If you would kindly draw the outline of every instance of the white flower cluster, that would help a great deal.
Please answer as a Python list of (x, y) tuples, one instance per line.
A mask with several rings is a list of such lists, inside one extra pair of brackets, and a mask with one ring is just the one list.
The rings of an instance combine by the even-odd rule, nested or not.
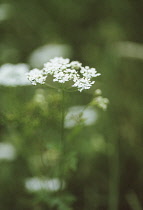
[(89, 68), (88, 66), (84, 67), (83, 68), (82, 64), (77, 61), (72, 61), (71, 63), (69, 59), (65, 59), (61, 57), (55, 57), (55, 58), (44, 64), (44, 68), (42, 70), (36, 69), (31, 70), (27, 75), (28, 78), (30, 82), (34, 85), (39, 84), (37, 83), (44, 84), (46, 81), (46, 79), (48, 75), (52, 75), (53, 77), (53, 82), (65, 83), (66, 82), (71, 81), (75, 84), (72, 85), (72, 87), (76, 87), (80, 92), (85, 89), (88, 89), (96, 82), (91, 79), (100, 75), (99, 72), (98, 74), (95, 68)]
[(36, 66), (37, 68), (41, 68), (42, 65), (43, 67), (43, 63), (44, 63), (51, 59), (55, 57), (55, 56), (60, 57), (70, 56), (72, 53), (71, 47), (69, 45), (65, 44), (56, 44), (50, 43), (52, 44), (46, 44), (48, 45), (41, 46), (34, 50), (30, 56), (29, 61), (29, 62), (32, 66)]
[[(51, 191), (58, 191), (60, 189), (61, 185), (61, 184), (60, 180), (56, 178), (50, 179), (42, 179), (38, 177), (32, 177), (34, 178), (30, 178), (26, 179), (25, 184), (25, 186), (28, 191), (35, 192), (42, 190)], [(62, 190), (65, 186), (65, 182), (63, 182)]]
[(97, 113), (91, 106), (86, 108), (84, 107), (86, 106), (73, 106), (69, 108), (67, 113), (65, 117), (64, 127), (69, 129), (81, 124), (85, 126), (89, 126), (93, 125), (96, 121), (98, 117), (97, 114)]
[(106, 98), (101, 97), (103, 96), (99, 96), (94, 99), (94, 103), (100, 108), (104, 110), (108, 109), (107, 108), (107, 106), (109, 102), (110, 101)]
[(5, 142), (1, 143), (0, 144), (0, 160), (4, 160), (11, 161), (15, 159), (16, 157), (16, 151), (13, 145), (9, 143), (3, 143)]
[(94, 98), (93, 99), (90, 104), (91, 105), (95, 105), (100, 108), (104, 110), (105, 111), (106, 110), (109, 103), (109, 100), (108, 99), (101, 96), (102, 92), (100, 89), (97, 89), (95, 92), (96, 97)]
[(7, 64), (2, 65), (0, 68), (0, 85), (7, 86), (22, 86), (29, 85), (31, 84), (27, 78), (25, 76), (26, 73), (28, 73), (29, 69), (28, 65), (22, 63), (14, 65), (14, 64), (7, 63)]
[(46, 76), (44, 75), (42, 71), (36, 68), (30, 71), (30, 72), (26, 74), (28, 79), (29, 79), (30, 82), (34, 85), (38, 84), (36, 83), (44, 84), (46, 80)]

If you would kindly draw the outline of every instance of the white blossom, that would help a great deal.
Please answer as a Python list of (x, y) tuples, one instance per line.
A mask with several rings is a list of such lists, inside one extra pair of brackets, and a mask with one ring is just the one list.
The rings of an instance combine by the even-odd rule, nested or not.
[[(32, 177), (34, 178), (30, 178), (26, 179), (25, 184), (25, 186), (28, 191), (35, 192), (42, 190), (51, 191), (58, 191), (60, 189), (61, 185), (61, 184), (60, 180), (56, 178), (50, 179), (44, 179), (37, 177)], [(62, 187), (66, 186), (65, 185), (64, 181), (62, 184)]]
[(102, 93), (103, 92), (99, 89), (96, 89), (95, 91), (95, 95), (101, 95)]
[(93, 83), (94, 85), (95, 81), (91, 81), (87, 78), (79, 78), (81, 79), (77, 79), (74, 85), (73, 86), (73, 87), (77, 87), (80, 92), (85, 89), (90, 89), (90, 88), (92, 85)]
[(31, 70), (30, 73), (27, 73), (27, 77), (32, 84), (35, 85), (38, 83), (43, 84), (45, 83), (46, 77), (47, 76), (44, 76), (42, 71), (38, 69), (34, 68), (36, 69)]
[(86, 107), (84, 106), (72, 106), (74, 107), (70, 107), (68, 111), (66, 116), (65, 117), (65, 123), (64, 127), (67, 128), (71, 128), (76, 126), (82, 123), (83, 125), (88, 126), (89, 126), (95, 123), (97, 119), (97, 112), (91, 107), (84, 108)]
[(89, 66), (83, 67), (81, 63), (77, 61), (75, 61), (69, 62), (71, 61), (67, 58), (65, 59), (61, 57), (55, 57), (55, 58), (44, 64), (44, 66), (42, 70), (36, 69), (30, 71), (27, 75), (28, 78), (33, 85), (35, 85), (38, 83), (44, 84), (48, 75), (52, 75), (53, 77), (53, 82), (65, 83), (66, 82), (71, 81), (73, 82), (72, 87), (76, 87), (80, 92), (85, 89), (90, 89), (90, 87), (96, 82), (91, 80), (94, 78), (100, 75), (99, 72), (98, 74), (95, 68), (89, 68)]
[(108, 99), (103, 97), (99, 95), (99, 96), (96, 97), (92, 100), (91, 105), (95, 105), (104, 110), (105, 111), (106, 110), (109, 103), (109, 100)]
[(100, 89), (96, 89), (94, 93), (95, 95), (95, 96), (90, 103), (91, 106), (96, 106), (104, 110), (105, 111), (106, 110), (109, 103), (109, 101), (106, 97), (105, 99), (102, 95), (101, 96), (102, 92)]
[(41, 46), (33, 51), (29, 58), (29, 61), (30, 65), (35, 66), (39, 68), (42, 68), (40, 67), (44, 65), (42, 64), (47, 62), (47, 60), (51, 59), (56, 56), (60, 57), (61, 56), (65, 57), (66, 56), (71, 56), (72, 52), (72, 50), (70, 46), (66, 44), (56, 44), (51, 43), (43, 46)]
[(0, 68), (0, 85), (7, 86), (22, 86), (29, 85), (31, 84), (27, 78), (25, 76), (26, 73), (28, 73), (29, 69), (28, 65), (24, 64), (15, 64), (17, 65), (7, 63), (7, 64), (2, 65)]
[(15, 159), (16, 155), (16, 151), (13, 145), (9, 143), (0, 143), (0, 160), (4, 160), (11, 161)]

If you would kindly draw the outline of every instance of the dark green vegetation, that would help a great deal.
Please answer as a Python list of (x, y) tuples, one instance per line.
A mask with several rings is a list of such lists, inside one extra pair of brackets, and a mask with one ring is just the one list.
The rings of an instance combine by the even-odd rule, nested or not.
[[(142, 80), (143, 74), (143, 29), (142, 25), (143, 13), (143, 1), (111, 0), (100, 1), (94, 0), (62, 0), (31, 0), (27, 1), (21, 0), (2, 0), (2, 4), (9, 4), (8, 17), (2, 20), (2, 10), (0, 10), (0, 65), (7, 63), (30, 63), (29, 57), (36, 48), (49, 44), (64, 44), (70, 46), (70, 59), (79, 60), (85, 65), (96, 68), (103, 75), (97, 79), (96, 85), (91, 90), (80, 93), (70, 93), (66, 95), (67, 102), (66, 106), (85, 105), (91, 101), (94, 89), (101, 88), (105, 97), (109, 98), (110, 103), (106, 112), (97, 109), (98, 115), (98, 121), (90, 127), (80, 126), (70, 130), (66, 129), (65, 135), (66, 139), (66, 151), (63, 163), (59, 162), (60, 144), (61, 100), (60, 93), (53, 90), (45, 89), (41, 93), (44, 98), (43, 103), (37, 102), (36, 97), (41, 86), (13, 87), (0, 86), (0, 142), (7, 142), (13, 144), (16, 149), (16, 158), (12, 161), (0, 160), (0, 210), (99, 210), (139, 210), (143, 209), (143, 103), (143, 84)], [(40, 191), (36, 193), (29, 193), (24, 186), (25, 179), (29, 177), (58, 177), (60, 169), (64, 170), (67, 186), (63, 192), (48, 192)], [(130, 48), (128, 49), (126, 41), (129, 41)], [(137, 47), (131, 43), (138, 43)], [(121, 43), (123, 48), (121, 51)]]

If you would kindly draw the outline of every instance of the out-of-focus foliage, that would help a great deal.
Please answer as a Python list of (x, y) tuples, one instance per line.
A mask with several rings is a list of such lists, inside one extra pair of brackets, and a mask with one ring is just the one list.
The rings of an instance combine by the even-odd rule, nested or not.
[[(143, 29), (142, 24), (143, 12), (143, 1), (111, 0), (102, 1), (92, 0), (61, 1), (57, 0), (32, 0), (28, 1), (20, 0), (2, 0), (0, 4), (0, 65), (7, 63), (28, 63), (32, 68), (41, 66), (41, 62), (45, 62), (46, 54), (48, 59), (57, 56), (69, 57), (74, 60), (79, 60), (85, 65), (96, 67), (102, 75), (91, 90), (80, 93), (66, 93), (66, 108), (85, 105), (91, 102), (94, 90), (101, 87), (104, 96), (109, 98), (110, 103), (106, 112), (94, 108), (98, 118), (92, 126), (81, 124), (72, 128), (65, 128), (66, 145), (65, 155), (61, 162), (60, 124), (61, 120), (61, 96), (59, 92), (38, 86), (10, 87), (0, 85), (0, 209), (5, 210), (72, 210), (141, 210), (143, 206), (143, 132), (143, 113), (142, 109), (143, 99), (142, 95), (143, 89), (142, 77), (143, 73)], [(35, 177), (52, 179), (62, 176), (61, 171), (65, 174), (65, 187), (59, 191), (46, 190), (42, 189), (35, 192), (28, 191), (25, 186), (25, 181), (29, 178)]]

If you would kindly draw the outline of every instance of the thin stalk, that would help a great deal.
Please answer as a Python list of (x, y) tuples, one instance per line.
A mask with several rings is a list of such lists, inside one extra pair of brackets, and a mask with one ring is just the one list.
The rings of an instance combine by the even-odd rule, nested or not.
[(63, 168), (62, 166), (64, 165), (64, 161), (63, 159), (65, 151), (65, 142), (64, 129), (65, 113), (65, 92), (63, 88), (62, 91), (62, 99), (61, 114), (61, 163), (60, 161), (61, 167), (60, 166), (61, 170), (61, 190), (63, 186), (64, 172)]
[(64, 105), (65, 101), (65, 93), (63, 89), (62, 90), (62, 101), (61, 114), (61, 145), (63, 149), (64, 145), (64, 126), (65, 112), (65, 103)]
[(56, 90), (59, 89), (51, 85), (47, 84), (44, 84), (49, 88), (56, 89)]

